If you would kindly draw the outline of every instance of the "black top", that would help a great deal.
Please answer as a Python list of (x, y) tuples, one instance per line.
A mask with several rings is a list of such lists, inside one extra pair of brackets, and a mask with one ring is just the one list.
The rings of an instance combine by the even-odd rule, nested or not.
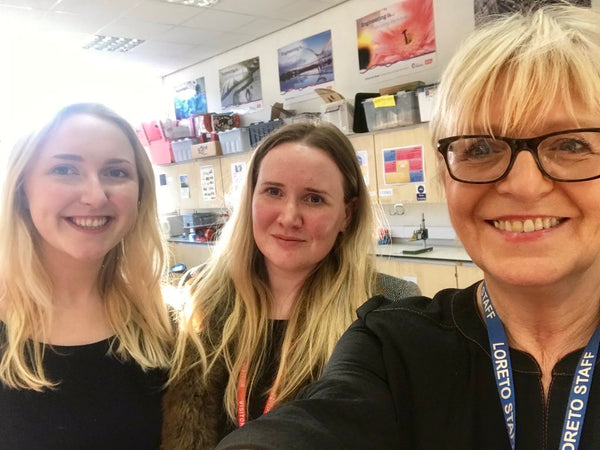
[[(219, 450), (238, 448), (289, 449), (487, 449), (511, 449), (496, 387), (485, 324), (476, 307), (476, 284), (465, 290), (449, 289), (440, 292), (432, 299), (418, 297), (391, 303), (380, 297), (373, 298), (359, 309), (359, 319), (341, 338), (321, 379), (305, 388), (297, 398), (229, 435), (218, 446)], [(572, 379), (581, 351), (575, 351), (562, 358), (553, 369), (548, 399), (544, 398), (540, 367), (531, 355), (511, 348), (516, 400), (516, 448), (520, 450), (557, 449)], [(579, 449), (600, 449), (600, 371), (596, 369)]]
[(280, 362), (281, 349), (288, 321), (286, 320), (270, 320), (271, 325), (270, 334), (265, 360), (265, 364), (261, 367), (256, 384), (249, 397), (248, 420), (254, 420), (262, 415), (271, 389), (274, 383)]
[[(40, 392), (10, 389), (0, 383), (0, 449), (20, 450), (87, 449), (158, 449), (160, 444), (162, 384), (166, 381), (166, 373), (161, 370), (154, 370), (144, 373), (134, 361), (122, 362), (107, 354), (112, 340), (104, 340), (93, 344), (74, 346), (59, 346), (47, 347), (44, 359), (44, 366), (50, 380), (60, 382), (55, 389)], [(0, 323), (0, 339), (4, 334)]]

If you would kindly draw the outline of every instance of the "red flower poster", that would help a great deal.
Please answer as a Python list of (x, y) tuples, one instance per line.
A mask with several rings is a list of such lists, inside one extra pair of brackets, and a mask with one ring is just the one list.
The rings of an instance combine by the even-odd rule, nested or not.
[(436, 57), (435, 29), (434, 25), (433, 0), (405, 0), (372, 13), (357, 20), (357, 38), (359, 70), (368, 79), (385, 74), (400, 71), (408, 73), (415, 72), (435, 63)]

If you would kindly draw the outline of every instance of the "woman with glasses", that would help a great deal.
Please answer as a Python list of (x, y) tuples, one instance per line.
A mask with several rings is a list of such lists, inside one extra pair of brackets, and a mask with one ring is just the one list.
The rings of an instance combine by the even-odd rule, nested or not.
[(599, 10), (562, 5), (497, 19), (475, 32), (463, 45), (446, 68), (439, 89), (439, 103), (430, 127), (439, 149), (450, 217), (457, 234), (475, 263), (484, 271), (484, 280), (466, 289), (445, 289), (432, 299), (417, 297), (395, 305), (375, 296), (359, 310), (359, 319), (340, 340), (320, 381), (309, 386), (294, 400), (226, 438), (218, 448), (257, 448), (582, 449), (600, 449), (600, 373), (595, 374), (600, 336), (600, 19)]

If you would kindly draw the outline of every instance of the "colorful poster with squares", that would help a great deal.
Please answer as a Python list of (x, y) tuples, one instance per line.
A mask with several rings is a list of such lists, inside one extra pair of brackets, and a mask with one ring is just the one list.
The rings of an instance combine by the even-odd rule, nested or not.
[(425, 181), (424, 172), (424, 161), (423, 146), (417, 145), (418, 146), (401, 147), (397, 148), (383, 149), (383, 176), (385, 184), (423, 183)]

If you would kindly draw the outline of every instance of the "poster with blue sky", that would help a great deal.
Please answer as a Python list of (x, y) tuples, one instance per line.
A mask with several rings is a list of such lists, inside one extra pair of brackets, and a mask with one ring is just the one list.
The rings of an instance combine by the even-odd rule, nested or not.
[(309, 92), (313, 93), (315, 87), (331, 89), (334, 78), (331, 29), (317, 34), (278, 49), (278, 65), (280, 85), (280, 93), (288, 98)]

